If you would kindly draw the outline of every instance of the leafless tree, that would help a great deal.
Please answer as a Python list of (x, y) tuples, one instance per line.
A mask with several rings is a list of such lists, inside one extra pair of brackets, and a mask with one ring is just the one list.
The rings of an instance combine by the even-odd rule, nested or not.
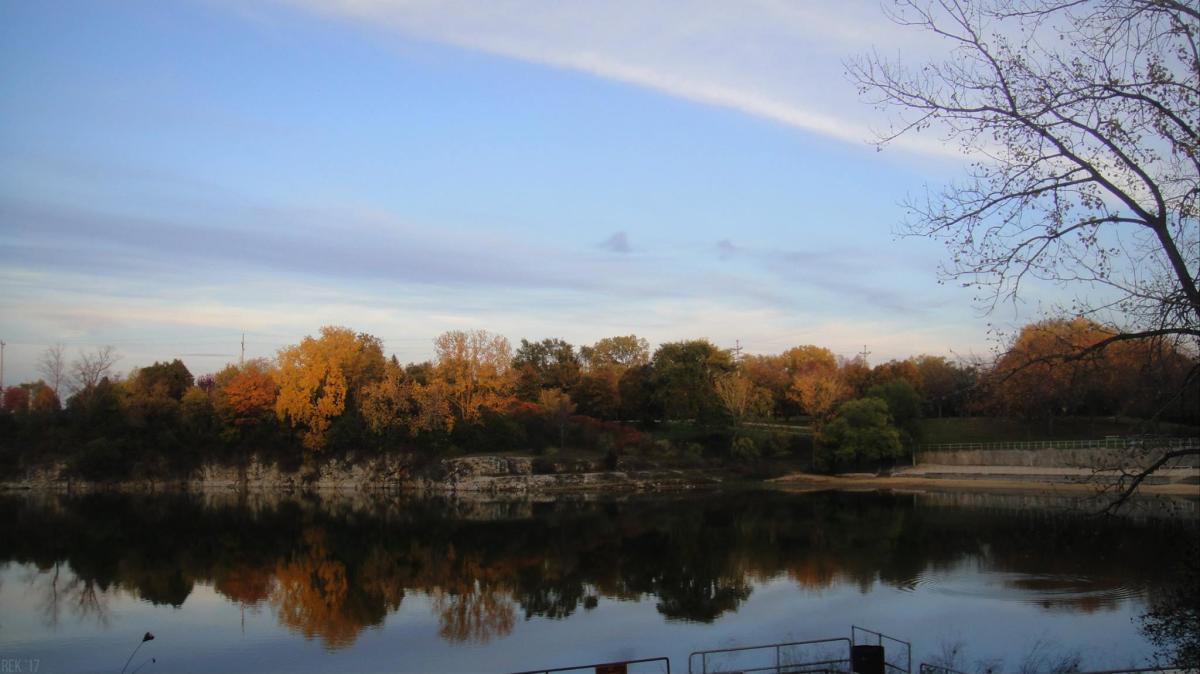
[(57, 397), (61, 394), (61, 386), (66, 376), (66, 365), (65, 348), (62, 344), (55, 344), (44, 351), (37, 365), (38, 372), (44, 377), (46, 382), (53, 390)]
[[(868, 100), (897, 114), (892, 130), (878, 140), (882, 145), (899, 136), (928, 130), (959, 146), (971, 161), (964, 179), (906, 203), (909, 216), (899, 233), (938, 239), (946, 244), (951, 260), (940, 269), (941, 278), (981, 290), (977, 298), (988, 311), (1005, 302), (1018, 302), (1026, 283), (1035, 278), (1075, 291), (1076, 299), (1057, 308), (1062, 315), (1087, 317), (1104, 325), (1109, 335), (1082, 351), (1095, 352), (1122, 340), (1165, 340), (1194, 358), (1200, 350), (1200, 134), (1200, 11), (1195, 3), (1172, 0), (931, 0), (904, 0), (890, 15), (896, 23), (926, 32), (952, 49), (945, 61), (905, 65), (872, 54), (849, 63), (849, 71)], [(1064, 359), (1086, 357), (1088, 353), (1062, 353)], [(1198, 371), (1193, 370), (1187, 385), (1195, 386)]]
[(78, 358), (70, 364), (70, 374), (72, 382), (77, 390), (83, 390), (93, 387), (110, 372), (113, 366), (120, 358), (114, 347), (110, 346), (98, 347), (91, 352), (81, 351)]

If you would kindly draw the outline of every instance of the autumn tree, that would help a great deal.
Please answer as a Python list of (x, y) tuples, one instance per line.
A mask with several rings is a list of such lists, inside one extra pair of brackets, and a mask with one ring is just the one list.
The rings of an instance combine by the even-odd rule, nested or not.
[(818, 426), (831, 415), (840, 403), (848, 399), (853, 393), (844, 381), (839, 370), (837, 359), (829, 349), (810, 345), (806, 345), (791, 349), (783, 354), (792, 378), (787, 395), (800, 406), (804, 413), (812, 416)]
[(645, 365), (650, 362), (650, 352), (648, 340), (631, 335), (602, 338), (593, 345), (580, 347), (580, 355), (581, 359), (588, 369), (593, 370), (610, 367), (615, 367), (622, 371), (629, 368)]
[(469, 421), (478, 419), (483, 408), (501, 409), (511, 397), (511, 370), (512, 352), (508, 340), (502, 336), (492, 334), (484, 330), (452, 331), (444, 333), (435, 339), (436, 367), (436, 378), (446, 385), (452, 410), (458, 419)]
[(793, 400), (786, 396), (793, 380), (783, 355), (769, 355), (747, 354), (739, 362), (739, 372), (757, 387), (769, 393), (771, 401), (770, 415), (786, 418), (799, 414), (800, 410)]
[(771, 399), (770, 392), (756, 385), (748, 378), (744, 376), (739, 372), (732, 372), (718, 376), (714, 383), (716, 394), (724, 409), (738, 426), (746, 416), (759, 415), (769, 412), (771, 405)]
[(61, 403), (59, 397), (55, 391), (48, 385), (43, 384), (35, 389), (31, 403), (31, 409), (36, 412), (55, 412), (61, 410)]
[(311, 450), (320, 450), (326, 445), (326, 434), (333, 420), (344, 412), (365, 385), (382, 375), (384, 366), (381, 344), (377, 338), (364, 333), (357, 334), (348, 328), (328, 326), (321, 328), (320, 337), (305, 337), (300, 344), (282, 349), (278, 355), (278, 367), (274, 375), (279, 390), (274, 409), (281, 420), (287, 420), (301, 430), (305, 447)]
[(852, 391), (841, 379), (836, 371), (827, 373), (817, 372), (796, 376), (788, 393), (789, 397), (798, 402), (804, 412), (811, 416), (818, 427), (835, 411), (838, 405), (851, 397)]
[(1081, 318), (1072, 320), (1048, 320), (1025, 326), (999, 359), (992, 373), (991, 397), (994, 408), (1003, 414), (1030, 419), (1046, 420), (1083, 411), (1087, 399), (1096, 400), (1104, 376), (1105, 358), (1099, 351), (1086, 359), (1066, 361), (1056, 358), (1059, 354), (1080, 351), (1104, 339), (1106, 334), (1099, 324)]
[(30, 400), (29, 391), (25, 388), (21, 386), (10, 386), (3, 390), (3, 410), (11, 412), (24, 412), (28, 410), (30, 406)]
[(871, 381), (872, 385), (898, 380), (906, 381), (914, 391), (922, 391), (924, 387), (923, 379), (915, 358), (907, 358), (902, 360), (894, 359), (878, 365), (872, 370)]
[(539, 397), (539, 405), (559, 430), (559, 449), (565, 448), (565, 433), (567, 424), (571, 415), (575, 412), (576, 406), (569, 395), (559, 389), (548, 389), (541, 391)]
[(361, 415), (368, 426), (375, 434), (384, 435), (391, 430), (402, 430), (410, 436), (416, 436), (422, 432), (452, 431), (454, 419), (450, 409), (450, 390), (447, 384), (439, 380), (418, 381), (411, 368), (407, 370), (394, 363), (389, 363), (382, 378), (364, 387), (359, 402)]
[(260, 423), (274, 410), (279, 387), (273, 377), (273, 369), (268, 361), (255, 359), (246, 362), (240, 367), (233, 368), (233, 372), (218, 390), (218, 408), (229, 423), (236, 427)]
[[(1196, 381), (1188, 382), (1188, 374), (1195, 365), (1196, 359), (1178, 351), (1169, 342), (1148, 339), (1117, 343), (1101, 350), (1087, 350), (1106, 339), (1109, 334), (1103, 326), (1083, 318), (1070, 320), (1047, 320), (1025, 326), (1009, 345), (990, 373), (990, 403), (999, 413), (1050, 422), (1056, 416), (1074, 415), (1152, 414), (1167, 409), (1184, 394), (1186, 400), (1195, 402), (1197, 391)], [(1182, 420), (1189, 420), (1189, 415), (1186, 407), (1175, 410)], [(1085, 356), (1063, 360), (1062, 353), (1079, 353)]]

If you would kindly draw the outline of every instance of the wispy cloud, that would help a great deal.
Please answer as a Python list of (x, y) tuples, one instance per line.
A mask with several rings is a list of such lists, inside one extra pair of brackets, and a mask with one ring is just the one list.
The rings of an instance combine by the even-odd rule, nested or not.
[[(308, 10), (411, 36), (540, 64), (577, 71), (662, 92), (668, 95), (731, 109), (810, 132), (862, 146), (874, 140), (888, 122), (863, 102), (844, 74), (844, 60), (872, 49), (904, 49), (907, 54), (926, 52), (930, 47), (889, 22), (874, 1), (858, 0), (833, 6), (766, 0), (745, 0), (734, 5), (719, 0), (673, 0), (557, 3), (534, 0), (278, 0)], [(892, 145), (930, 155), (957, 156), (957, 150), (933, 138), (904, 137)]]
[[(737, 245), (729, 238), (716, 242), (715, 247), (718, 258), (724, 262), (738, 260), (749, 264), (782, 282), (795, 293), (818, 291), (828, 301), (848, 302), (895, 314), (922, 315), (938, 303), (925, 296), (915, 297), (894, 290), (895, 276), (906, 266), (903, 259), (863, 250), (836, 249), (820, 250), (795, 250)], [(886, 269), (889, 274), (879, 274)]]

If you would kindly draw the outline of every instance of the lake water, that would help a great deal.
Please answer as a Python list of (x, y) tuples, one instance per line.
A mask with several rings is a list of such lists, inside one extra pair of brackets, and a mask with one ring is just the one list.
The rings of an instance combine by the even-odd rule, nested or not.
[(1158, 505), (1142, 505), (1130, 519), (1100, 519), (1051, 497), (976, 494), (792, 493), (765, 490), (680, 495), (497, 501), (339, 497), (56, 495), (0, 496), (0, 660), (39, 671), (119, 671), (146, 630), (156, 635), (137, 654), (129, 670), (154, 657), (141, 671), (498, 672), (667, 655), (675, 672), (686, 672), (688, 652), (729, 646), (848, 636), (853, 623), (913, 642), (913, 667), (958, 641), (965, 645), (965, 665), (1002, 660), (1010, 671), (1026, 653), (1079, 652), (1088, 669), (1127, 667), (1144, 663), (1154, 652), (1138, 630), (1138, 619), (1196, 524), (1196, 501), (1183, 501), (1173, 516)]

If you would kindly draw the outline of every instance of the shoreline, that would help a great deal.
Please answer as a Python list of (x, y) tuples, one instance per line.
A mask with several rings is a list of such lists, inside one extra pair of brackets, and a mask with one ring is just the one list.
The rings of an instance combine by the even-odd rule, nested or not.
[[(421, 481), (394, 481), (366, 484), (240, 483), (185, 480), (129, 480), (114, 482), (76, 481), (0, 481), (0, 494), (122, 492), (135, 493), (370, 494), (398, 494), (412, 496), (473, 496), (504, 495), (551, 496), (577, 494), (671, 493), (742, 488), (753, 486), (792, 492), (893, 490), (898, 491), (1030, 493), (1071, 496), (1113, 496), (1112, 484), (1039, 480), (998, 479), (982, 477), (940, 478), (906, 476), (791, 474), (775, 478), (756, 480), (709, 470), (620, 471), (548, 475), (477, 478), (470, 485)], [(1143, 494), (1200, 499), (1200, 485), (1179, 483), (1142, 484), (1137, 491)]]
[[(436, 495), (532, 495), (676, 492), (742, 488), (750, 486), (797, 491), (842, 490), (872, 490), (1042, 493), (1046, 494), (1114, 496), (1120, 471), (1061, 467), (926, 465), (902, 468), (890, 475), (867, 473), (820, 474), (794, 472), (773, 478), (753, 478), (727, 467), (626, 465), (607, 470), (590, 461), (549, 462), (533, 457), (494, 455), (448, 457), (420, 466), (396, 457), (359, 461), (351, 459), (333, 460), (304, 471), (285, 471), (274, 465), (254, 461), (244, 466), (208, 464), (188, 475), (166, 478), (146, 477), (112, 480), (87, 480), (71, 475), (61, 463), (0, 479), (0, 492), (95, 492), (99, 491), (229, 493), (340, 493)], [(1173, 467), (1160, 470), (1138, 488), (1140, 493), (1200, 499), (1200, 467)]]
[[(1110, 496), (1114, 493), (1112, 484), (1103, 484), (1095, 482), (1069, 482), (1029, 479), (1011, 479), (980, 477), (936, 478), (911, 476), (823, 475), (804, 473), (796, 473), (764, 481), (765, 485), (789, 491), (816, 491), (830, 489), (853, 491), (883, 489), (967, 492), (977, 491), (992, 492), (1061, 493), (1065, 495), (1079, 495)], [(1138, 489), (1139, 493), (1200, 498), (1200, 484), (1168, 483), (1164, 484), (1142, 484)]]

